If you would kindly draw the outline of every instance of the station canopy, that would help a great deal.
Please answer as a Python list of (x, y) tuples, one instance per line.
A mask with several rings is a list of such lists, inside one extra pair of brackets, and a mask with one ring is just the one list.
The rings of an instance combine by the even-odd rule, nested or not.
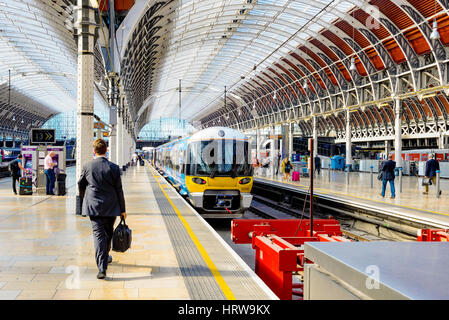
[[(27, 134), (30, 127), (43, 125), (47, 119), (61, 112), (69, 112), (77, 109), (77, 47), (73, 33), (73, 6), (72, 1), (60, 0), (8, 0), (0, 2), (0, 130), (4, 133)], [(104, 95), (97, 89), (94, 97), (96, 110), (103, 110), (108, 107)], [(96, 73), (96, 86), (99, 87), (103, 72), (100, 68)], [(102, 58), (100, 52), (96, 50), (96, 65), (102, 67)]]
[[(447, 46), (449, 42), (448, 2), (440, 0), (349, 0), (216, 0), (210, 1), (181, 0), (177, 1), (141, 1), (136, 3), (120, 27), (117, 34), (121, 60), (121, 74), (129, 104), (139, 127), (162, 116), (181, 116), (197, 127), (222, 125), (245, 129), (295, 121), (306, 135), (311, 133), (311, 116), (317, 119), (320, 135), (332, 130), (343, 140), (349, 109), (352, 129), (364, 139), (390, 136), (394, 126), (395, 112), (394, 97), (400, 97), (403, 111), (402, 120), (409, 125), (411, 136), (421, 133), (434, 134), (428, 125), (446, 119), (449, 109), (447, 98)], [(179, 89), (180, 79), (182, 92), (180, 100)]]

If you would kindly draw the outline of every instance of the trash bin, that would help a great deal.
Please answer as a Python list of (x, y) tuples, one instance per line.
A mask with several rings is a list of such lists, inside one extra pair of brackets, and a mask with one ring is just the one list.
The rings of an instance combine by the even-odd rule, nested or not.
[(56, 195), (65, 195), (66, 193), (66, 177), (67, 175), (63, 173), (60, 173), (56, 175)]

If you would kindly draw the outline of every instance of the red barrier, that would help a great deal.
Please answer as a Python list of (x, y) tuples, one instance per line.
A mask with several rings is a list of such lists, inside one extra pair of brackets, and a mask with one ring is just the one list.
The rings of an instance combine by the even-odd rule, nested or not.
[(255, 259), (255, 272), (271, 289), (281, 300), (292, 300), (292, 295), (302, 297), (303, 291), (302, 284), (292, 284), (292, 272), (304, 271), (304, 250), (301, 246), (306, 242), (310, 241), (333, 242), (345, 242), (350, 240), (343, 238), (338, 221), (331, 219), (315, 219), (313, 222), (313, 235), (310, 234), (310, 220), (298, 220), (294, 219), (278, 220), (267, 220), (260, 219), (256, 220), (233, 220), (231, 226), (232, 241), (237, 244), (248, 243), (252, 243), (252, 247), (256, 250)]
[(432, 242), (445, 242), (449, 241), (449, 229), (420, 229), (418, 232), (417, 241)]

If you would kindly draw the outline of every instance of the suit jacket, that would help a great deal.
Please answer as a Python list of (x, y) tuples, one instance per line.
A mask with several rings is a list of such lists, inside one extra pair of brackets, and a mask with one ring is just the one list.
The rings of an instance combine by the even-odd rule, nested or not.
[(78, 184), (81, 202), (82, 214), (90, 216), (120, 216), (122, 212), (126, 212), (125, 203), (120, 174), (120, 170), (118, 166), (107, 159), (103, 157), (99, 157), (84, 165)]
[(320, 157), (316, 156), (314, 160), (315, 162), (315, 168), (321, 168), (321, 162)]
[(435, 159), (431, 159), (426, 162), (426, 167), (425, 176), (427, 176), (429, 178), (436, 176), (436, 170), (440, 170), (439, 163)]
[(383, 180), (387, 180), (390, 181), (395, 179), (395, 175), (394, 170), (396, 166), (396, 162), (391, 160), (385, 161), (382, 167), (383, 175)]

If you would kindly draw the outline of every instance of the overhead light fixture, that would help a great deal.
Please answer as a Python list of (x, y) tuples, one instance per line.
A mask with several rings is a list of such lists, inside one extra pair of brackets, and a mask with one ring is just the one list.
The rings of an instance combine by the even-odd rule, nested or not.
[(24, 121), (23, 118), (22, 118), (21, 122), (23, 125)]
[(239, 109), (238, 114), (241, 115), (241, 111)]
[(254, 110), (256, 107), (256, 103), (254, 101), (253, 108)]
[(12, 121), (13, 121), (17, 120), (15, 119), (15, 115), (13, 115)]
[(377, 105), (380, 107), (389, 106), (389, 103), (383, 103), (381, 104)]
[(436, 19), (435, 19), (433, 23), (433, 29), (431, 34), (430, 37), (431, 40), (436, 40), (440, 39), (440, 36), (438, 31), (438, 27)]
[(304, 89), (308, 89), (308, 84), (307, 80), (304, 80), (303, 87)]
[(349, 70), (351, 71), (355, 71), (357, 69), (355, 63), (355, 59), (353, 56), (351, 59), (351, 64)]
[(274, 92), (273, 99), (276, 99), (277, 95), (276, 97), (276, 92)]

